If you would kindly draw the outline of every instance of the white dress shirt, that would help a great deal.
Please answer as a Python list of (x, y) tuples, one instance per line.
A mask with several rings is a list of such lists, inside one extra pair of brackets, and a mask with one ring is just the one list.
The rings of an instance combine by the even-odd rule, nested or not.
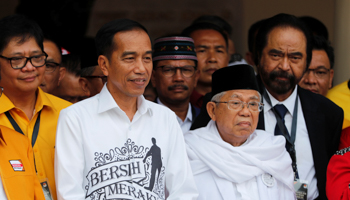
[[(267, 90), (265, 90), (269, 96), (273, 107), (277, 104), (283, 104), (288, 110), (285, 116), (285, 125), (288, 130), (289, 134), (291, 133), (292, 120), (295, 103), (295, 99), (298, 98), (298, 108), (297, 125), (295, 143), (297, 166), (298, 172), (300, 180), (304, 180), (308, 181), (308, 198), (309, 200), (317, 198), (319, 193), (318, 194), (317, 182), (314, 165), (312, 151), (308, 133), (302, 109), (300, 99), (297, 95), (297, 88), (296, 86), (293, 92), (287, 99), (282, 102), (280, 102), (273, 97)], [(264, 97), (264, 114), (265, 130), (270, 133), (274, 134), (276, 123), (277, 122), (271, 106), (267, 102)]]
[[(99, 94), (71, 106), (61, 111), (58, 123), (56, 140), (55, 171), (58, 199), (70, 200), (97, 199), (103, 198), (108, 199), (165, 199), (165, 194), (169, 193), (168, 200), (182, 199), (186, 200), (196, 199), (197, 193), (190, 166), (187, 157), (183, 135), (177, 122), (175, 114), (167, 108), (145, 100), (142, 95), (137, 98), (137, 110), (131, 122), (125, 113), (116, 103), (105, 85)], [(153, 176), (155, 179), (154, 184), (150, 185)]]
[[(183, 133), (185, 133), (189, 131), (193, 121), (192, 110), (190, 102), (189, 105), (186, 117), (184, 121), (183, 122), (181, 118), (177, 116), (177, 120), (181, 128)], [(159, 98), (157, 98), (157, 103), (161, 105), (165, 106), (167, 105), (165, 105), (161, 102)]]

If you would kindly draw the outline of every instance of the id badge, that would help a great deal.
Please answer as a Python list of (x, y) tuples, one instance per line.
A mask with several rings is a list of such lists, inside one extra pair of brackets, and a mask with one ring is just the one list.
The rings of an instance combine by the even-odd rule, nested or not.
[(48, 183), (48, 179), (46, 177), (45, 179), (41, 179), (40, 181), (41, 187), (42, 187), (45, 198), (45, 200), (53, 200), (53, 197), (52, 197), (50, 188)]
[(296, 179), (294, 182), (294, 187), (296, 194), (297, 200), (307, 200), (308, 183), (308, 182), (304, 180)]

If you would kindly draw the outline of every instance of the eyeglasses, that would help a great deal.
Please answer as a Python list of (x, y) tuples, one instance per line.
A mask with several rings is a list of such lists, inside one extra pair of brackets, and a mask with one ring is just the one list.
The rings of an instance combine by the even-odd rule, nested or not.
[(102, 82), (105, 83), (107, 82), (107, 76), (101, 75), (103, 76), (83, 76), (81, 77), (88, 78), (101, 78)]
[(51, 73), (55, 71), (56, 69), (57, 68), (61, 65), (59, 64), (58, 63), (49, 61), (50, 62), (46, 62), (46, 66), (45, 73)]
[(327, 78), (327, 76), (329, 73), (330, 69), (325, 68), (321, 67), (323, 68), (309, 69), (307, 70), (304, 75), (310, 75), (308, 74), (312, 71), (316, 78), (322, 79)]
[(48, 55), (45, 52), (42, 54), (29, 57), (20, 56), (18, 57), (12, 57), (10, 58), (0, 55), (0, 58), (3, 58), (9, 60), (12, 68), (15, 69), (21, 69), (25, 67), (29, 59), (34, 68), (35, 67), (41, 67), (45, 65)]
[(3, 87), (0, 87), (0, 96), (1, 98), (4, 88)]
[(160, 66), (154, 69), (162, 68), (162, 74), (167, 77), (173, 77), (176, 72), (178, 68), (181, 72), (182, 76), (189, 78), (193, 76), (196, 70), (196, 67), (194, 66), (189, 66), (177, 67), (169, 65), (163, 65), (165, 66)]
[(247, 104), (247, 108), (251, 111), (254, 112), (258, 112), (262, 111), (264, 104), (262, 103), (253, 101), (246, 103), (242, 101), (234, 100), (228, 100), (230, 101), (226, 101), (220, 102), (214, 101), (212, 102), (219, 103), (227, 103), (228, 109), (232, 110), (236, 110), (239, 111), (243, 109), (245, 104)]

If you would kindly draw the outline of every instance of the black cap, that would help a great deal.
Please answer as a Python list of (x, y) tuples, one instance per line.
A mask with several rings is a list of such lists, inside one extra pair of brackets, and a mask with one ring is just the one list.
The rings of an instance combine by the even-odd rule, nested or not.
[(222, 68), (214, 72), (212, 76), (212, 96), (214, 96), (219, 93), (226, 91), (232, 90), (247, 89), (255, 90), (259, 92), (259, 87), (255, 76), (254, 69), (249, 65), (243, 64), (241, 65), (236, 65)]

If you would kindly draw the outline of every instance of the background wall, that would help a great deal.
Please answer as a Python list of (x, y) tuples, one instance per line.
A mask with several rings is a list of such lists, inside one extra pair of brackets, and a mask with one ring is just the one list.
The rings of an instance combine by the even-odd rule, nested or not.
[[(111, 20), (118, 18), (129, 18), (137, 21), (144, 25), (149, 31), (152, 40), (163, 35), (174, 34), (178, 34), (195, 19), (203, 14), (217, 15), (228, 21), (233, 26), (233, 32), (232, 37), (236, 47), (236, 51), (243, 56), (247, 51), (247, 36), (250, 25), (259, 20), (270, 17), (281, 12), (292, 14), (298, 16), (311, 16), (317, 18), (325, 24), (329, 32), (329, 38), (336, 50), (339, 45), (335, 43), (336, 5), (340, 0), (297, 0), (291, 1), (269, 0), (262, 1), (252, 0), (194, 0), (190, 1), (186, 0), (171, 1), (155, 0), (134, 0), (130, 1), (112, 0), (40, 0), (33, 1), (22, 0), (2, 0), (0, 3), (0, 18), (13, 13), (18, 5), (22, 5), (22, 12), (31, 13), (36, 13), (36, 19), (43, 21), (42, 26), (48, 27), (48, 18), (53, 18), (52, 22), (54, 25), (51, 31), (58, 33), (66, 46), (70, 46), (79, 45), (79, 38), (85, 36), (90, 37), (94, 37), (100, 27)], [(343, 58), (339, 60), (336, 55), (335, 77), (334, 83), (337, 84), (346, 80), (350, 77), (350, 71), (346, 63), (342, 62)], [(339, 68), (336, 63), (343, 63)], [(339, 49), (336, 54), (341, 53)], [(341, 73), (341, 77), (336, 75)]]

